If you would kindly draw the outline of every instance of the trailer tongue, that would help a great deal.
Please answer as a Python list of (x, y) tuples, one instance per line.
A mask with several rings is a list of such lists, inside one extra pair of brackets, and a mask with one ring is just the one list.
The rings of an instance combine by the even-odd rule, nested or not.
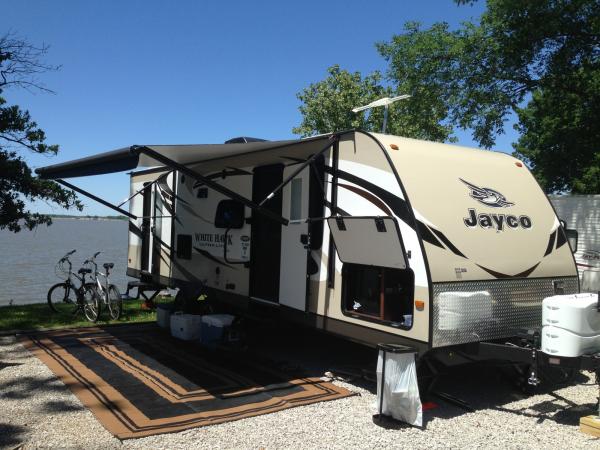
[(449, 348), (459, 358), (463, 357), (470, 361), (508, 361), (512, 363), (521, 364), (527, 367), (527, 385), (536, 386), (541, 382), (539, 375), (549, 368), (560, 369), (570, 372), (583, 370), (595, 372), (596, 382), (600, 384), (600, 294), (584, 293), (586, 294), (562, 295), (549, 297), (543, 300), (542, 324), (538, 327), (519, 331), (513, 337), (500, 340), (475, 342)]

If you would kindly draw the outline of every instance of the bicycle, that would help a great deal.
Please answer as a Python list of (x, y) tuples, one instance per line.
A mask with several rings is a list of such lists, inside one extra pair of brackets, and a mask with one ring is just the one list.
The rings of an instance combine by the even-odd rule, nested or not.
[[(101, 252), (96, 252), (93, 257), (85, 261), (83, 265), (92, 265), (93, 267), (94, 290), (99, 301), (98, 305), (99, 309), (98, 314), (100, 313), (102, 303), (108, 307), (109, 312), (111, 319), (118, 320), (122, 313), (122, 309), (123, 305), (122, 301), (122, 297), (116, 285), (110, 283), (110, 270), (114, 268), (114, 263), (104, 263), (103, 266), (106, 272), (104, 273), (98, 271), (98, 266), (95, 260), (96, 258)], [(101, 283), (100, 277), (104, 278), (104, 284)]]
[[(51, 310), (56, 313), (60, 312), (57, 306), (60, 303), (77, 305), (72, 314), (74, 315), (81, 311), (89, 322), (96, 323), (99, 317), (100, 306), (93, 283), (86, 283), (86, 275), (91, 273), (91, 269), (84, 268), (80, 268), (77, 274), (73, 273), (72, 268), (72, 264), (69, 258), (76, 250), (72, 250), (60, 259), (55, 266), (55, 272), (58, 277), (66, 276), (65, 281), (56, 284), (49, 289), (47, 296), (47, 301)], [(80, 285), (76, 287), (73, 281), (73, 278), (79, 281)]]

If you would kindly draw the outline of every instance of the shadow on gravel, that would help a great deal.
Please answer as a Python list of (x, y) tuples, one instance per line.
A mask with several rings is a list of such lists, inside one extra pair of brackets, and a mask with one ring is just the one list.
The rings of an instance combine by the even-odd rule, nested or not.
[[(537, 423), (541, 423), (547, 420), (563, 425), (578, 426), (580, 417), (592, 414), (596, 411), (596, 404), (590, 403), (579, 405), (555, 392), (566, 387), (578, 384), (592, 384), (594, 380), (583, 374), (579, 374), (570, 384), (558, 384), (547, 382), (536, 391), (534, 395), (525, 394), (514, 385), (500, 367), (492, 365), (476, 365), (453, 368), (446, 373), (436, 386), (436, 391), (446, 393), (467, 403), (475, 412), (486, 409), (504, 412), (530, 418), (537, 419)], [(438, 407), (424, 412), (424, 425), (433, 418), (448, 419), (472, 412), (431, 395), (426, 399), (437, 403)], [(596, 390), (588, 400), (596, 401)]]
[(9, 367), (18, 366), (22, 364), (23, 363), (17, 363), (0, 361), (0, 370), (5, 369), (3, 368)]
[[(339, 376), (346, 382), (376, 394), (375, 371), (378, 351), (314, 330), (292, 327), (255, 327), (249, 329), (249, 342), (251, 350), (279, 362), (283, 365), (302, 367), (309, 376), (322, 377), (327, 371)], [(535, 418), (540, 422), (548, 420), (564, 425), (578, 425), (580, 417), (595, 413), (595, 404), (589, 403), (578, 405), (554, 392), (569, 385), (547, 383), (532, 396), (524, 393), (515, 386), (500, 367), (492, 365), (473, 365), (453, 368), (441, 375), (435, 389), (467, 403), (475, 411), (490, 409)], [(432, 408), (423, 412), (425, 430), (428, 422), (434, 419), (451, 419), (471, 412), (432, 394), (426, 395), (422, 394), (422, 402), (432, 402)], [(594, 379), (580, 373), (571, 384), (593, 384)], [(399, 430), (408, 427), (398, 422), (390, 422), (384, 427)], [(595, 392), (588, 401), (595, 402)]]
[(0, 422), (0, 448), (14, 448), (22, 444), (25, 439), (26, 428), (21, 426), (13, 425)]
[(41, 407), (42, 411), (49, 413), (63, 413), (75, 411), (79, 411), (85, 409), (83, 406), (76, 404), (72, 402), (62, 401), (48, 401)]
[(20, 400), (29, 398), (39, 394), (41, 392), (56, 392), (64, 390), (64, 385), (58, 382), (54, 376), (50, 377), (37, 377), (28, 376), (6, 381), (0, 383), (0, 399)]

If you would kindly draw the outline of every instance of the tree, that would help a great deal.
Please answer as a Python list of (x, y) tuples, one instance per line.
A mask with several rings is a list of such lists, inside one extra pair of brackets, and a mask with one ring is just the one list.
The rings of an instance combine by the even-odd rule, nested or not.
[(517, 126), (521, 136), (515, 146), (515, 156), (522, 158), (532, 166), (534, 174), (546, 192), (568, 191), (581, 194), (600, 194), (600, 127), (598, 123), (600, 119), (600, 71), (589, 72), (580, 70), (581, 79), (572, 73), (572, 87), (576, 87), (579, 93), (567, 92), (556, 89), (541, 89), (533, 92), (532, 99), (525, 108), (518, 109), (519, 122)]
[(42, 200), (68, 209), (74, 207), (81, 211), (82, 207), (74, 192), (61, 188), (56, 182), (35, 178), (22, 152), (28, 151), (40, 154), (56, 155), (59, 146), (45, 144), (45, 132), (32, 120), (28, 111), (20, 109), (19, 105), (8, 105), (3, 93), (8, 89), (16, 88), (52, 92), (37, 80), (38, 74), (58, 68), (42, 63), (41, 58), (47, 53), (47, 47), (36, 47), (9, 33), (0, 38), (0, 229), (7, 229), (14, 232), (20, 231), (23, 225), (30, 230), (41, 224), (51, 225), (52, 220), (49, 216), (29, 211), (24, 201)]
[[(423, 80), (422, 89), (442, 98), (448, 112), (446, 119), (454, 126), (473, 130), (473, 138), (484, 147), (492, 147), (497, 135), (502, 133), (510, 115), (515, 112), (519, 120), (515, 127), (521, 136), (515, 145), (515, 155), (527, 161), (546, 192), (569, 191), (576, 193), (600, 193), (600, 150), (598, 146), (600, 131), (599, 87), (600, 73), (600, 2), (596, 0), (489, 0), (479, 24), (465, 23), (457, 30), (449, 30), (448, 24), (436, 24), (424, 31), (414, 24), (409, 24), (404, 33), (378, 45), (380, 52), (389, 62), (388, 79), (399, 85)], [(474, 3), (474, 0), (456, 0), (458, 4)]]
[(342, 69), (337, 64), (328, 68), (328, 76), (323, 80), (312, 84), (297, 94), (297, 98), (303, 103), (299, 108), (303, 118), (302, 123), (297, 127), (293, 129), (293, 133), (305, 136), (309, 136), (316, 133), (324, 133), (353, 128), (372, 129), (375, 118), (366, 118), (362, 115), (357, 115), (351, 112), (352, 108), (359, 106), (375, 99), (386, 95), (386, 91), (380, 84), (381, 76), (377, 71), (364, 77), (358, 72), (351, 73)]
[[(392, 88), (381, 85), (382, 75), (376, 71), (364, 77), (358, 72), (351, 73), (335, 65), (328, 69), (328, 75), (325, 79), (311, 85), (300, 92), (297, 96), (302, 103), (299, 109), (303, 117), (302, 123), (292, 131), (303, 136), (355, 128), (379, 132), (382, 126), (383, 116), (382, 108), (372, 109), (370, 113), (353, 113), (352, 108), (370, 103), (379, 98), (392, 95)], [(390, 106), (387, 132), (421, 139), (442, 140), (449, 139), (450, 128), (439, 123), (438, 117), (430, 106), (404, 100)]]
[[(377, 49), (389, 64), (384, 78), (391, 92), (397, 94), (408, 93), (414, 95), (410, 102), (401, 103), (399, 114), (391, 118), (390, 132), (441, 141), (452, 139), (452, 130), (459, 128), (471, 130), (474, 139), (483, 147), (491, 148), (513, 114), (519, 119), (516, 128), (520, 135), (515, 155), (525, 159), (546, 191), (570, 191), (574, 193), (598, 193), (600, 116), (598, 110), (600, 91), (598, 84), (600, 69), (600, 2), (596, 0), (487, 0), (486, 9), (478, 23), (464, 23), (455, 30), (445, 23), (437, 23), (425, 29), (413, 21), (405, 24), (404, 31), (385, 42), (377, 43)], [(302, 112), (305, 117), (319, 107), (300, 96), (305, 108)], [(459, 4), (470, 4), (478, 0), (454, 0)], [(421, 130), (408, 130), (406, 124), (418, 125)], [(395, 121), (404, 120), (403, 127)]]

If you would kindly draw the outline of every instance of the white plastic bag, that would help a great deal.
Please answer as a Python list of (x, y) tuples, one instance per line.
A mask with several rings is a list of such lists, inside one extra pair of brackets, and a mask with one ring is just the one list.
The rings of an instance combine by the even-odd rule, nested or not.
[[(380, 349), (377, 366), (377, 412), (416, 426), (422, 427), (422, 406), (420, 398), (417, 379), (415, 357), (415, 353), (399, 353), (385, 352), (385, 379), (382, 384), (383, 359), (384, 351)], [(382, 386), (383, 388), (383, 404), (380, 412), (379, 409), (381, 404)]]

